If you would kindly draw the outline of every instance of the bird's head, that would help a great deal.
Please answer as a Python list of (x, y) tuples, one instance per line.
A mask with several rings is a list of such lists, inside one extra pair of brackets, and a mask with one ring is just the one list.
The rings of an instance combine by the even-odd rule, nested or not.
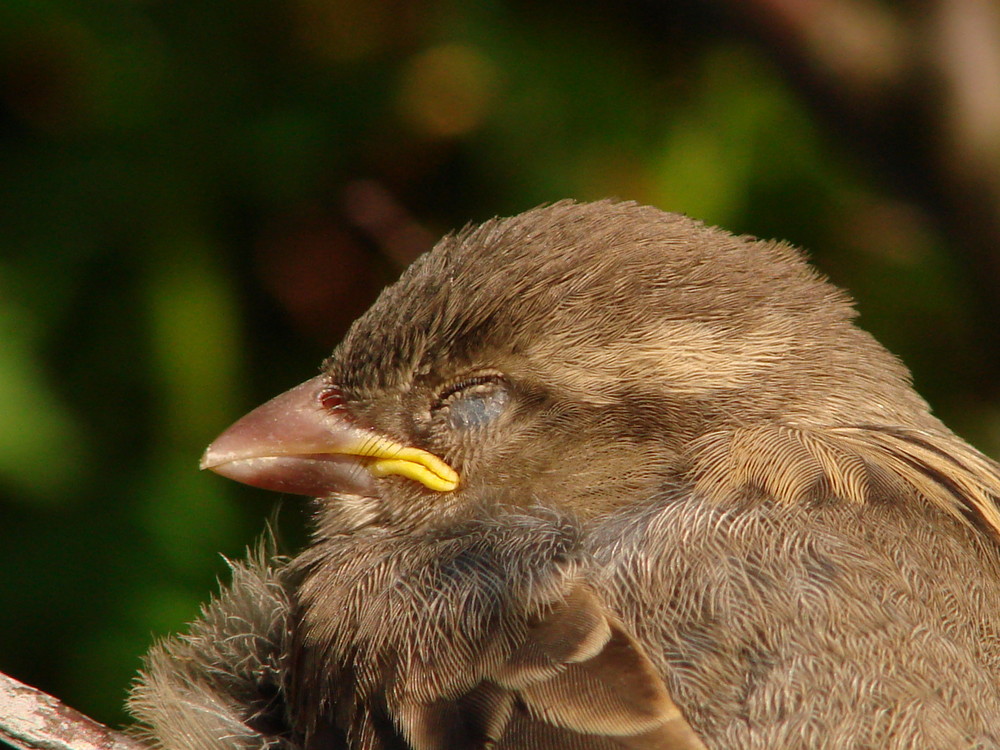
[(563, 202), (458, 232), (414, 263), (353, 327), (317, 376), (257, 409), (220, 436), (206, 452), (202, 465), (239, 481), (276, 490), (327, 498), (338, 523), (413, 526), (461, 512), (470, 502), (561, 505), (586, 519), (685, 479), (697, 459), (691, 452), (706, 435), (773, 422), (820, 427), (871, 422), (923, 426), (933, 423), (922, 400), (910, 389), (905, 369), (869, 336), (853, 326), (850, 300), (811, 269), (793, 247), (731, 235), (681, 216), (634, 204), (605, 201), (591, 204)]

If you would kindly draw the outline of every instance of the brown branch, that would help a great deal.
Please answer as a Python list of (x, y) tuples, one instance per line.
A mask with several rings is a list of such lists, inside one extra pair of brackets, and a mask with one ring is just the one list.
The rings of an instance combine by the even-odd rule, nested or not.
[[(990, 0), (934, 0), (895, 4), (871, 0), (716, 0), (734, 14), (749, 20), (758, 37), (814, 104), (816, 112), (848, 133), (852, 143), (869, 153), (893, 179), (897, 190), (916, 203), (959, 243), (970, 287), (975, 290), (976, 319), (995, 320), (1000, 282), (1000, 6)], [(1000, 327), (987, 325), (975, 331), (982, 344), (981, 365), (987, 368), (976, 381), (985, 394), (996, 398), (996, 374), (1000, 373)]]
[(343, 208), (348, 220), (374, 242), (381, 252), (392, 261), (398, 271), (406, 268), (421, 254), (432, 248), (437, 239), (422, 226), (415, 219), (390, 191), (376, 180), (366, 179), (351, 182), (343, 190)]
[(140, 741), (97, 722), (49, 695), (0, 673), (0, 741), (20, 750), (149, 750)]

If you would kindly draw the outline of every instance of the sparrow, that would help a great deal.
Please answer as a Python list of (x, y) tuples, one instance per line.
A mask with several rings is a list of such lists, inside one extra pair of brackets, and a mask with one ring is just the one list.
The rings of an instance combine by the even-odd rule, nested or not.
[(150, 745), (170, 750), (517, 749), (1000, 748), (1000, 467), (951, 432), (913, 389), (906, 368), (854, 322), (853, 303), (788, 244), (743, 237), (635, 202), (563, 202), (460, 230), (415, 262), (354, 325), (315, 377), (268, 402), (230, 427), (206, 450), (201, 466), (246, 484), (315, 498), (313, 540), (297, 557), (281, 558), (264, 546), (233, 566), (233, 579), (184, 634), (166, 639), (151, 650), (129, 702)]

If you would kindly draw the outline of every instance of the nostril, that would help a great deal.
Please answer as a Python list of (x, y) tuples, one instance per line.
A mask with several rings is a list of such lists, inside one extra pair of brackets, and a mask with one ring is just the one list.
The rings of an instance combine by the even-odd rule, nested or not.
[(345, 402), (341, 390), (335, 386), (328, 386), (321, 391), (318, 397), (321, 404), (327, 411), (338, 411), (345, 409)]

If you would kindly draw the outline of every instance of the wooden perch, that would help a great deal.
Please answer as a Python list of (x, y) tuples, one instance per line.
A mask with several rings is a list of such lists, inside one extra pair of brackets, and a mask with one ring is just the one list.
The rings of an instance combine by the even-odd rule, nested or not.
[(97, 722), (49, 695), (0, 673), (0, 741), (20, 750), (149, 750), (140, 741)]

